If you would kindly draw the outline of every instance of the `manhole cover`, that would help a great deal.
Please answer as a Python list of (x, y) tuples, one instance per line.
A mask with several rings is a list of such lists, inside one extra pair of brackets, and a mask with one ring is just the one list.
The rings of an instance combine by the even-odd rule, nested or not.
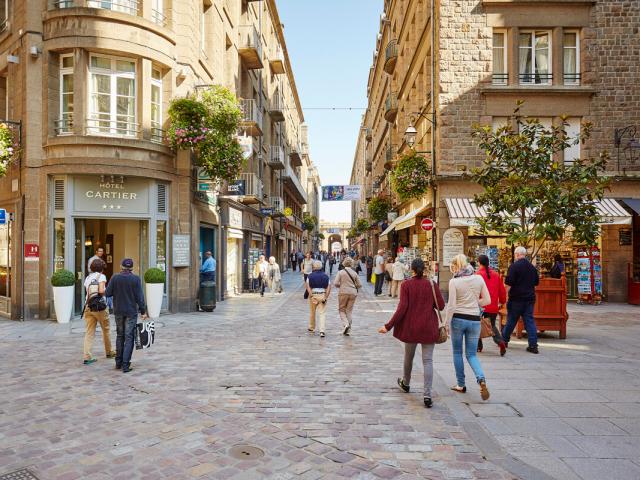
[(238, 459), (247, 460), (251, 460), (259, 458), (264, 456), (264, 451), (256, 447), (248, 445), (239, 445), (232, 447), (229, 451), (229, 455), (234, 458)]
[(0, 480), (39, 480), (36, 476), (27, 469), (22, 469), (6, 474), (0, 475)]

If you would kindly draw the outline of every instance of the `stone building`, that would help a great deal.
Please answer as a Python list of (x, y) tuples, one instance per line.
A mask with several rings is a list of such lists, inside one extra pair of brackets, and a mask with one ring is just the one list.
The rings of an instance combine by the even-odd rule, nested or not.
[[(399, 248), (417, 248), (439, 271), (441, 284), (449, 280), (448, 259), (454, 252), (472, 254), (488, 247), (505, 248), (503, 239), (483, 237), (473, 224), (480, 213), (471, 200), (480, 189), (464, 177), (483, 158), (471, 136), (473, 122), (497, 127), (507, 122), (518, 100), (524, 100), (523, 115), (539, 118), (543, 125), (559, 124), (562, 114), (568, 117), (567, 135), (575, 138), (583, 121), (594, 125), (592, 139), (559, 155), (561, 161), (592, 157), (605, 150), (612, 154), (607, 173), (615, 179), (600, 209), (602, 217), (600, 245), (602, 255), (605, 297), (613, 301), (624, 301), (628, 295), (627, 265), (636, 266), (631, 278), (640, 283), (640, 223), (638, 215), (640, 194), (640, 154), (637, 129), (640, 115), (640, 64), (637, 60), (640, 49), (640, 3), (631, 0), (577, 1), (507, 1), (503, 0), (461, 1), (385, 0), (368, 83), (369, 106), (360, 128), (367, 133), (358, 140), (357, 151), (363, 151), (362, 166), (355, 167), (352, 182), (367, 185), (367, 199), (375, 195), (389, 195), (394, 201), (397, 220), (381, 227), (373, 241), (394, 252)], [(405, 134), (410, 125), (417, 130), (415, 149), (428, 157), (435, 176), (434, 187), (423, 197), (400, 203), (390, 189), (389, 174), (399, 156), (408, 151)], [(432, 217), (437, 228), (427, 234), (419, 228), (421, 218)], [(576, 246), (565, 246), (568, 258)]]
[(343, 249), (348, 249), (349, 247), (347, 236), (351, 226), (351, 222), (332, 222), (321, 220), (319, 230), (325, 236), (320, 242), (320, 250), (331, 252), (341, 251)]
[[(218, 261), (218, 297), (238, 293), (251, 288), (251, 261), (254, 250), (277, 255), (280, 261), (303, 241), (300, 218), (309, 196), (302, 179), (313, 163), (301, 152), (303, 117), (275, 0), (50, 0), (30, 1), (6, 0), (0, 10), (0, 117), (21, 136), (21, 155), (0, 181), (0, 207), (10, 212), (10, 222), (0, 226), (0, 314), (15, 318), (49, 318), (52, 314), (50, 278), (53, 272), (64, 267), (77, 275), (75, 312), (81, 308), (81, 283), (86, 273), (86, 262), (98, 246), (104, 247), (109, 275), (118, 270), (121, 258), (132, 257), (139, 273), (154, 265), (167, 271), (165, 308), (173, 312), (195, 310), (202, 253), (210, 249)], [(164, 141), (169, 101), (214, 84), (223, 84), (239, 96), (244, 116), (239, 137), (249, 159), (240, 178), (218, 192), (209, 191), (187, 152), (172, 153)], [(287, 208), (291, 209), (290, 221), (283, 216)]]

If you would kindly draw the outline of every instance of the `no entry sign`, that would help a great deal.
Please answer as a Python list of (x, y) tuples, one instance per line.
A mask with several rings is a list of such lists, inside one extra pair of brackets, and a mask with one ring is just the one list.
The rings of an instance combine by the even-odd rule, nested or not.
[(421, 221), (421, 226), (422, 230), (427, 231), (431, 231), (434, 227), (434, 223), (432, 219), (426, 218)]

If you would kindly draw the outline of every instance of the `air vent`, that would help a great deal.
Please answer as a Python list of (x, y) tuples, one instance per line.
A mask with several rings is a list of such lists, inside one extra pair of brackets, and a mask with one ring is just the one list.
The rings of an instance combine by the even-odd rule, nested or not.
[(167, 213), (167, 184), (158, 184), (157, 187), (158, 196), (157, 201), (157, 209), (158, 213)]
[(64, 179), (54, 179), (54, 210), (59, 211), (65, 211), (65, 183)]

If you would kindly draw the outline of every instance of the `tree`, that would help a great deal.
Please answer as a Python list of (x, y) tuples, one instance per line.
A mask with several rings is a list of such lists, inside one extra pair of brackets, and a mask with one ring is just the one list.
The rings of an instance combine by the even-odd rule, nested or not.
[(484, 192), (474, 197), (475, 204), (486, 209), (487, 216), (479, 221), (482, 228), (506, 235), (509, 243), (522, 245), (530, 249), (533, 259), (546, 242), (560, 240), (567, 230), (572, 230), (573, 236), (578, 242), (590, 245), (595, 244), (599, 231), (599, 219), (596, 203), (601, 200), (610, 180), (603, 175), (608, 155), (602, 152), (598, 158), (557, 160), (557, 154), (589, 138), (591, 130), (591, 124), (583, 124), (578, 138), (569, 138), (565, 132), (567, 124), (566, 118), (562, 117), (562, 125), (546, 128), (536, 119), (523, 118), (520, 114), (520, 101), (511, 119), (519, 127), (515, 131), (510, 124), (494, 132), (491, 126), (474, 125), (473, 135), (486, 155), (483, 165), (472, 173), (472, 179), (484, 188)]
[(383, 221), (387, 219), (387, 215), (391, 208), (391, 203), (389, 199), (380, 197), (374, 197), (369, 201), (368, 206), (369, 219), (373, 222), (377, 223)]

